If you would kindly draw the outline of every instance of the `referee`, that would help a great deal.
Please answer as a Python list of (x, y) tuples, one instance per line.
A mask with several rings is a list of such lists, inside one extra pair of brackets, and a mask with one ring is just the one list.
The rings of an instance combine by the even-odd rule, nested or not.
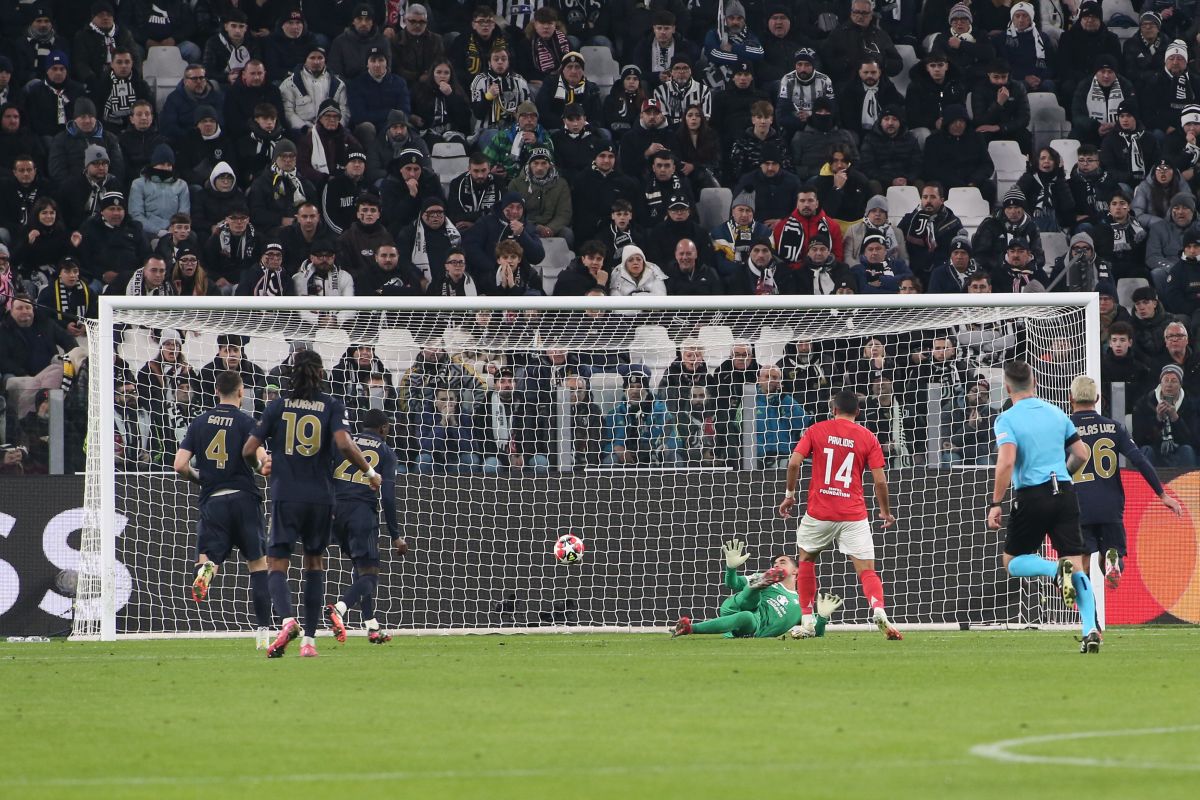
[[(1066, 605), (1077, 603), (1082, 627), (1081, 653), (1099, 653), (1101, 640), (1095, 624), (1095, 608), (1090, 581), (1084, 569), (1085, 546), (1081, 535), (1078, 505), (1070, 475), (1089, 461), (1090, 451), (1078, 434), (1075, 425), (1063, 411), (1035, 396), (1035, 380), (1028, 363), (1013, 360), (1004, 366), (1004, 382), (1013, 406), (998, 416), (994, 429), (998, 452), (992, 500), (988, 507), (987, 522), (989, 529), (1000, 529), (1002, 520), (1002, 503), (1011, 482), (1015, 491), (1002, 562), (1013, 577), (1059, 577)], [(1060, 559), (1057, 563), (1036, 555), (1047, 534)]]

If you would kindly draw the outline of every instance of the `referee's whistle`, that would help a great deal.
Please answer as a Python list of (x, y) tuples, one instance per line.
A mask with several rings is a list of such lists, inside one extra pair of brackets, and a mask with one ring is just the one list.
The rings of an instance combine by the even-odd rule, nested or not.
[(1052, 495), (1058, 495), (1060, 492), (1058, 480), (1057, 475), (1052, 473), (1051, 477), (1052, 491)]

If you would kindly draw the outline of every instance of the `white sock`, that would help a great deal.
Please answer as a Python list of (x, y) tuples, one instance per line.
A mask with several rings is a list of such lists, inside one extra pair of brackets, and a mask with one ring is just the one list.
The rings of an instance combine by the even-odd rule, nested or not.
[(376, 619), (371, 619), (364, 622), (365, 628), (369, 631), (378, 630), (380, 626)]
[(335, 607), (339, 615), (344, 619), (348, 611), (346, 604), (340, 600), (335, 603)]
[(815, 626), (815, 617), (809, 613), (802, 615), (801, 625), (804, 627), (810, 627)]
[(303, 636), (302, 639), (302, 646), (315, 646), (315, 641), (313, 637)]

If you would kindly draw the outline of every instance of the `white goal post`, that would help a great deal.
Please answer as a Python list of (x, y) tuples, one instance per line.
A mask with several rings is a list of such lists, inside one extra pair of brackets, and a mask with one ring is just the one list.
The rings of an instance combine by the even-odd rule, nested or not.
[[(1099, 380), (1100, 328), (1096, 293), (1005, 295), (379, 298), (101, 297), (99, 320), (89, 323), (90, 405), (86, 507), (72, 638), (110, 640), (122, 637), (246, 635), (251, 632), (245, 565), (233, 554), (203, 606), (187, 598), (195, 536), (195, 490), (162, 463), (180, 419), (213, 405), (203, 393), (200, 363), (224, 357), (217, 337), (239, 337), (242, 359), (281, 369), (298, 341), (323, 353), (327, 372), (361, 357), (366, 383), (351, 388), (361, 408), (384, 406), (405, 432), (398, 448), (407, 471), (397, 477), (398, 510), (412, 553), (403, 562), (385, 557), (377, 605), (386, 628), (401, 632), (659, 630), (682, 614), (713, 615), (721, 598), (719, 544), (734, 534), (747, 538), (759, 569), (773, 553), (794, 551), (794, 525), (775, 516), (784, 474), (776, 445), (825, 413), (828, 393), (849, 385), (864, 394), (890, 444), (889, 477), (898, 527), (875, 537), (890, 615), (903, 627), (1059, 626), (1072, 619), (1044, 584), (1009, 579), (998, 566), (1001, 538), (983, 525), (992, 472), (985, 454), (952, 426), (998, 412), (1004, 394), (998, 378), (1004, 359), (1023, 357), (1034, 367), (1043, 397), (1065, 407), (1070, 379), (1081, 372)], [(163, 357), (162, 330), (179, 331), (189, 368), (167, 396), (144, 396), (143, 374)], [(832, 553), (818, 564), (819, 584), (847, 598), (839, 622), (860, 624), (867, 615), (846, 560)], [(581, 564), (559, 565), (551, 554), (554, 539), (574, 531), (589, 545)], [(328, 583), (331, 602), (347, 582), (351, 566), (333, 548)], [(252, 413), (278, 383), (258, 385), (244, 407)], [(754, 376), (729, 356), (744, 349), (756, 356)], [(314, 325), (317, 313), (338, 313), (341, 328)], [(462, 420), (453, 452), (439, 437), (453, 426)], [(511, 405), (496, 384), (512, 369)], [(702, 362), (677, 382), (689, 350)], [(499, 455), (491, 438), (511, 435)]]

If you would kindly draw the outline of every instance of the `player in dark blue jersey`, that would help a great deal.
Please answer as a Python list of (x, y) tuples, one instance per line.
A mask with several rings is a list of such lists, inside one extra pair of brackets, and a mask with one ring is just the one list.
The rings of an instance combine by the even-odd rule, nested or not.
[(258, 468), (258, 448), (265, 444), (272, 457), (265, 474), (269, 474), (272, 505), (270, 539), (268, 548), (270, 593), (277, 613), (284, 619), (281, 631), (267, 649), (268, 658), (282, 657), (289, 642), (299, 635), (286, 575), (294, 545), (299, 541), (303, 549), (304, 583), (304, 637), (301, 648), (301, 657), (316, 657), (315, 636), (324, 609), (325, 551), (330, 541), (334, 508), (333, 466), (336, 448), (353, 466), (359, 468), (372, 491), (378, 491), (383, 478), (373, 469), (346, 430), (345, 406), (324, 391), (325, 372), (320, 355), (314, 351), (301, 351), (295, 355), (290, 373), (290, 391), (267, 405), (260, 423), (243, 446), (242, 456), (250, 466)]
[(1081, 530), (1088, 553), (1104, 553), (1106, 587), (1115, 590), (1119, 585), (1126, 553), (1126, 534), (1123, 524), (1125, 498), (1117, 456), (1124, 455), (1130, 464), (1139, 471), (1163, 504), (1178, 516), (1182, 516), (1182, 507), (1176, 499), (1167, 494), (1154, 468), (1131, 438), (1123, 424), (1098, 414), (1095, 408), (1099, 395), (1095, 380), (1082, 375), (1074, 379), (1070, 388), (1072, 419), (1079, 435), (1091, 450), (1091, 457), (1072, 477), (1078, 494)]
[[(180, 475), (201, 485), (195, 578), (192, 587), (193, 598), (198, 602), (205, 600), (214, 575), (236, 546), (248, 563), (252, 601), (257, 622), (256, 644), (259, 649), (267, 648), (271, 621), (271, 603), (264, 550), (261, 496), (251, 468), (241, 456), (244, 445), (254, 431), (255, 421), (240, 410), (244, 394), (243, 383), (239, 373), (226, 371), (216, 375), (215, 388), (220, 401), (215, 407), (197, 416), (189, 426), (174, 458), (174, 469)], [(194, 457), (197, 466), (190, 465)]]
[(397, 458), (387, 442), (390, 424), (386, 413), (378, 409), (369, 409), (363, 416), (360, 432), (352, 437), (369, 464), (376, 468), (383, 480), (379, 493), (372, 491), (363, 473), (352, 466), (349, 460), (344, 461), (333, 471), (337, 501), (334, 520), (334, 536), (344, 555), (352, 559), (354, 566), (354, 580), (336, 603), (328, 606), (326, 611), (338, 640), (344, 641), (346, 634), (345, 619), (348, 609), (359, 605), (370, 643), (383, 644), (392, 638), (381, 629), (374, 613), (374, 596), (379, 583), (380, 560), (378, 521), (380, 504), (396, 554), (402, 558), (407, 552), (407, 545), (400, 531), (395, 505), (395, 477), (397, 470)]

